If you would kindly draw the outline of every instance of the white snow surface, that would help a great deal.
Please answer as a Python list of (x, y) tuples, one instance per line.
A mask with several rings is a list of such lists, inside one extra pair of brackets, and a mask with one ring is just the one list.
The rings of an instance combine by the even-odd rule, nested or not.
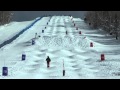
[[(47, 26), (47, 22), (49, 21), (50, 17), (44, 17), (33, 26), (26, 31), (22, 34), (15, 40), (11, 43), (4, 46), (4, 47), (0, 48), (0, 79), (115, 79), (119, 79), (120, 77), (120, 42), (116, 40), (115, 39), (115, 38), (109, 35), (106, 36), (106, 34), (104, 31), (94, 30), (89, 29), (89, 28), (84, 22), (84, 21), (79, 18), (74, 18), (71, 21), (71, 17), (67, 16), (53, 16)], [(7, 25), (1, 26), (0, 27), (0, 43), (4, 42), (4, 41), (9, 39), (13, 36), (18, 33), (24, 28), (31, 24), (34, 21), (28, 21), (24, 22), (13, 22)], [(8, 67), (8, 76), (2, 76), (2, 67), (4, 66)], [(51, 60), (50, 67), (51, 68), (47, 68), (46, 61), (47, 56), (49, 56)], [(37, 38), (35, 40), (35, 45), (32, 45), (31, 39), (35, 38), (35, 33), (37, 33)], [(21, 60), (22, 53), (26, 54), (26, 60), (24, 61)], [(101, 61), (101, 54), (105, 54), (105, 61)], [(64, 59), (65, 72), (65, 76), (63, 76), (63, 61)], [(94, 47), (90, 47), (90, 42), (92, 42)], [(74, 28), (73, 20), (76, 25)], [(79, 34), (79, 31), (83, 32), (81, 33), (83, 34)], [(66, 36), (66, 32), (67, 30), (68, 34)], [(77, 27), (80, 29), (76, 30), (76, 28)], [(42, 30), (44, 30), (44, 33), (42, 33)], [(38, 37), (39, 35), (42, 37)], [(44, 28), (47, 27), (46, 29)]]

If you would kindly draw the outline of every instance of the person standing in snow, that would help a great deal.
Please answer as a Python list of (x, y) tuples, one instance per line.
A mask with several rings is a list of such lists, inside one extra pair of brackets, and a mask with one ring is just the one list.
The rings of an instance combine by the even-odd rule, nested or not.
[(48, 55), (46, 60), (47, 62), (47, 69), (48, 67), (49, 69), (51, 60)]

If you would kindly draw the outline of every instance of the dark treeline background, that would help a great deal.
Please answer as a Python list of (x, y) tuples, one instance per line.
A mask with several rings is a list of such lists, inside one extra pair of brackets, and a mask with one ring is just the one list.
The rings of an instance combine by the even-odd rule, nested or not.
[[(99, 28), (104, 30), (109, 33), (111, 34), (109, 35), (115, 35), (117, 40), (119, 35), (120, 37), (119, 33), (120, 35), (119, 31), (120, 33), (120, 11), (86, 11), (85, 14), (86, 12), (85, 17), (85, 22), (88, 23), (91, 28), (95, 29), (99, 29)], [(13, 13), (15, 12), (11, 11), (0, 11), (0, 25), (5, 25), (3, 24), (9, 23), (14, 16)], [(54, 12), (54, 13), (58, 14), (56, 13), (58, 12)], [(77, 12), (75, 13), (79, 13), (81, 12)], [(59, 15), (61, 12), (58, 13)], [(64, 14), (63, 11), (62, 13)]]
[(84, 19), (84, 17), (85, 11), (13, 11), (14, 14), (12, 18), (12, 21), (19, 21), (17, 22), (25, 21), (29, 21), (35, 19), (35, 18), (44, 16), (49, 15), (53, 15), (51, 16), (55, 15), (57, 16), (64, 15), (68, 15), (66, 16), (71, 15), (75, 18), (80, 18)]
[(117, 38), (120, 31), (120, 11), (89, 11), (87, 12), (86, 13), (85, 18), (85, 22), (89, 24), (91, 28), (95, 29), (99, 29), (100, 28), (104, 30), (109, 33), (111, 34), (109, 35), (115, 35), (117, 40), (119, 38)]
[(3, 25), (10, 22), (13, 14), (12, 11), (0, 11), (0, 25)]
[(11, 21), (19, 21), (17, 22), (25, 21), (29, 21), (35, 19), (35, 18), (44, 16), (49, 15), (71, 15), (76, 18), (84, 18), (84, 13), (87, 11), (0, 11), (0, 19), (1, 17), (0, 21), (0, 25), (2, 25), (10, 22)]

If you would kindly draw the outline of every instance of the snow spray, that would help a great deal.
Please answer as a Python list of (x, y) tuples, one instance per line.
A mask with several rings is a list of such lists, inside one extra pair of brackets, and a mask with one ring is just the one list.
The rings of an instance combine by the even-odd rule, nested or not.
[(63, 76), (65, 76), (65, 70), (64, 63), (64, 59), (63, 61)]

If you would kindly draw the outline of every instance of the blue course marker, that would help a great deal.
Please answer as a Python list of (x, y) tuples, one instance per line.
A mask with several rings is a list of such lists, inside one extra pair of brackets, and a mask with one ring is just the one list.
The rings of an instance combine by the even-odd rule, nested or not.
[(8, 67), (3, 67), (2, 70), (2, 75), (4, 76), (8, 76)]
[(4, 41), (1, 45), (0, 43), (0, 48), (12, 42), (13, 41), (26, 31), (30, 29), (28, 28), (30, 28), (37, 22), (43, 18), (44, 17), (41, 17), (37, 19), (28, 26), (21, 31), (17, 34), (8, 40)]
[(24, 54), (22, 54), (22, 61), (26, 60), (26, 55)]
[(32, 45), (34, 45), (35, 44), (35, 40), (33, 38), (32, 40)]

